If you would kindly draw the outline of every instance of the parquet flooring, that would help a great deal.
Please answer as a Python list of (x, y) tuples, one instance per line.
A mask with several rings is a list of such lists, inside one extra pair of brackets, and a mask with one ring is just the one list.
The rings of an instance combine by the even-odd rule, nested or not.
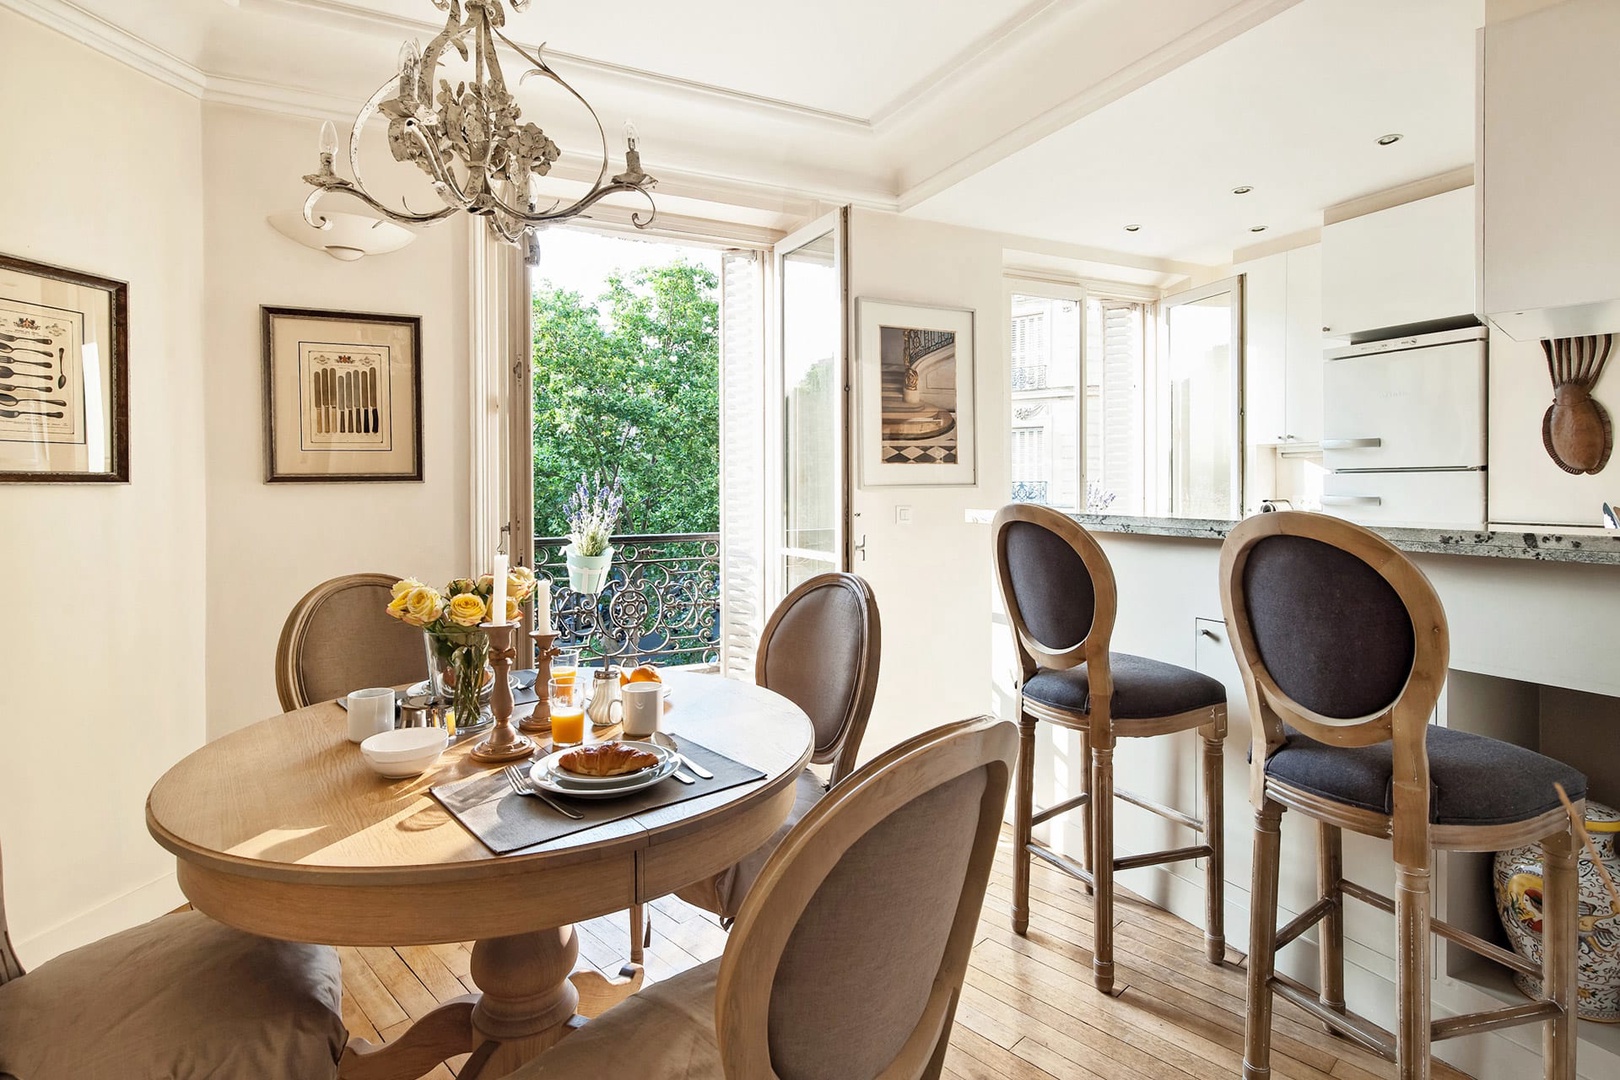
[[(1245, 972), (1233, 963), (1217, 968), (1203, 961), (1202, 930), (1123, 892), (1116, 901), (1116, 984), (1126, 987), (1117, 998), (1098, 994), (1090, 980), (1090, 900), (1077, 882), (1038, 864), (1034, 871), (1030, 934), (1022, 939), (1010, 930), (1010, 854), (1005, 841), (998, 857), (954, 1029), (945, 1075), (951, 1080), (1226, 1080), (1241, 1076)], [(351, 1033), (372, 1040), (391, 1038), (438, 1003), (476, 989), (469, 973), (468, 944), (403, 948), (342, 949), (344, 1014)], [(1370, 1080), (1394, 1077), (1393, 1065), (1323, 1031), (1295, 1006), (1277, 1001), (1272, 1069), (1275, 1080)], [(649, 983), (721, 955), (727, 936), (712, 916), (670, 896), (654, 903), (654, 938), (644, 960)], [(620, 913), (577, 925), (581, 964), (614, 974), (628, 957), (628, 919)], [(1436, 1062), (1435, 1080), (1468, 1080), (1466, 1075)], [(452, 1080), (457, 1061), (428, 1074), (434, 1080)]]

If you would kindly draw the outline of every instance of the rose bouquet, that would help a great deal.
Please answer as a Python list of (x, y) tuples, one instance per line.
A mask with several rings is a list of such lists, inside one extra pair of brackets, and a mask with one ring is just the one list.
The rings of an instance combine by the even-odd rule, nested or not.
[[(401, 580), (392, 587), (392, 598), (386, 609), (389, 615), (423, 631), (433, 692), (440, 701), (452, 703), (458, 726), (463, 731), (482, 727), (481, 697), (493, 674), (487, 666), (489, 643), (480, 625), (489, 620), (494, 586), (493, 575), (486, 574), (475, 580), (461, 577), (450, 582), (442, 592), (414, 579)], [(522, 604), (536, 588), (536, 577), (528, 567), (513, 567), (508, 575), (505, 622), (519, 620)]]

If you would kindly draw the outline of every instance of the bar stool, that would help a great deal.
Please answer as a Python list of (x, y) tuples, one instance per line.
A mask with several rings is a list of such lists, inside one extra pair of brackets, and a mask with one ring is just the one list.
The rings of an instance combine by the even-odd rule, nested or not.
[[(1512, 744), (1428, 724), (1450, 663), (1447, 621), (1439, 599), (1423, 573), (1391, 544), (1367, 529), (1323, 515), (1286, 512), (1251, 516), (1228, 534), (1221, 558), (1222, 602), (1253, 716), (1251, 799), (1256, 805), (1244, 1080), (1268, 1078), (1273, 994), (1293, 1002), (1329, 1028), (1396, 1061), (1401, 1080), (1429, 1078), (1431, 1041), (1526, 1023), (1544, 1023), (1545, 1076), (1551, 1080), (1575, 1080), (1577, 871), (1570, 823), (1552, 785), (1562, 783), (1573, 800), (1584, 800), (1586, 779), (1573, 768)], [(1545, 853), (1544, 963), (1539, 971), (1510, 952), (1430, 917), (1432, 851), (1491, 851), (1540, 841)], [(1544, 1000), (1430, 1022), (1430, 929), (1455, 944), (1544, 982)], [(1343, 903), (1350, 896), (1396, 915), (1397, 1023), (1393, 1034), (1345, 1008)], [(1284, 928), (1276, 928), (1281, 815), (1294, 809), (1318, 822), (1318, 899)], [(1397, 892), (1394, 901), (1342, 877), (1342, 829), (1392, 840)], [(1320, 922), (1319, 991), (1274, 971), (1275, 951)]]
[[(1222, 748), (1228, 725), (1224, 684), (1199, 672), (1151, 659), (1108, 651), (1118, 605), (1112, 566), (1093, 537), (1073, 519), (1041, 505), (1011, 504), (994, 518), (994, 549), (1001, 592), (1013, 628), (1020, 661), (1018, 693), (1020, 748), (1016, 789), (1013, 929), (1022, 936), (1028, 929), (1030, 858), (1036, 856), (1093, 887), (1094, 979), (1099, 991), (1113, 992), (1113, 876), (1115, 871), (1206, 858), (1206, 954), (1212, 964), (1224, 959)], [(1117, 738), (1158, 736), (1195, 729), (1202, 731), (1203, 819), (1198, 819), (1114, 786), (1113, 756)], [(1034, 808), (1033, 789), (1036, 726), (1040, 719), (1080, 733), (1083, 758), (1089, 759), (1080, 794), (1044, 809)], [(1113, 803), (1115, 797), (1203, 834), (1202, 844), (1126, 857), (1115, 857)], [(1081, 810), (1086, 841), (1080, 863), (1033, 839), (1032, 827), (1075, 809)]]

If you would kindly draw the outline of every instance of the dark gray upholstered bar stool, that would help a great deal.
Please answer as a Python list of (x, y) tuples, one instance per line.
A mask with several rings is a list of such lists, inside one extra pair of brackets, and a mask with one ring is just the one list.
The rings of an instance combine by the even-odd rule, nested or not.
[[(1206, 954), (1211, 963), (1221, 963), (1225, 950), (1222, 907), (1224, 862), (1222, 752), (1227, 729), (1226, 691), (1222, 683), (1198, 672), (1156, 660), (1108, 651), (1118, 605), (1115, 580), (1105, 554), (1088, 532), (1073, 519), (1041, 505), (1015, 504), (1003, 508), (994, 520), (994, 548), (1001, 593), (1011, 621), (1020, 660), (1019, 693), (1020, 754), (1015, 803), (1014, 932), (1028, 932), (1030, 857), (1039, 857), (1094, 888), (1094, 980), (1100, 991), (1111, 992), (1113, 984), (1113, 872), (1203, 857), (1206, 861)], [(1202, 733), (1203, 820), (1114, 787), (1113, 753), (1117, 738), (1155, 736), (1196, 729)], [(1040, 719), (1081, 733), (1083, 759), (1089, 759), (1079, 795), (1042, 810), (1034, 808), (1033, 787), (1036, 726)], [(1113, 803), (1115, 797), (1203, 834), (1203, 843), (1173, 850), (1115, 857)], [(1079, 864), (1032, 838), (1033, 826), (1079, 808), (1087, 841)]]
[[(1286, 512), (1253, 516), (1229, 533), (1221, 557), (1222, 601), (1253, 716), (1251, 797), (1256, 807), (1244, 1078), (1268, 1078), (1273, 994), (1288, 998), (1333, 1030), (1396, 1061), (1401, 1080), (1429, 1078), (1431, 1041), (1525, 1023), (1544, 1023), (1545, 1078), (1575, 1080), (1577, 888), (1572, 828), (1553, 787), (1558, 781), (1574, 800), (1585, 800), (1586, 778), (1569, 766), (1512, 744), (1428, 724), (1450, 664), (1448, 626), (1438, 596), (1418, 567), (1381, 537), (1356, 525), (1323, 515)], [(1545, 852), (1545, 959), (1540, 971), (1512, 953), (1430, 917), (1432, 851), (1490, 851), (1538, 842)], [(1396, 915), (1397, 1022), (1394, 1034), (1347, 1010), (1344, 998), (1344, 897), (1359, 899)], [(1543, 983), (1546, 997), (1540, 1001), (1434, 1021), (1430, 1020), (1430, 932)], [(1317, 821), (1319, 899), (1283, 929), (1276, 928), (1281, 816), (1291, 808)], [(1343, 878), (1341, 829), (1392, 839), (1397, 893), (1393, 900)], [(1320, 990), (1274, 972), (1275, 950), (1319, 922)]]

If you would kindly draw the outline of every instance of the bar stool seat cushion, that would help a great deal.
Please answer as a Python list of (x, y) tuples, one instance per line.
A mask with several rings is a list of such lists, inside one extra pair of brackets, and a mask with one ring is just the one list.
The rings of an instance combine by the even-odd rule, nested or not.
[[(1587, 778), (1571, 766), (1513, 744), (1464, 731), (1429, 725), (1426, 737), (1431, 781), (1430, 822), (1439, 825), (1481, 826), (1520, 823), (1561, 807), (1553, 783), (1562, 783), (1572, 800), (1586, 796)], [(1286, 743), (1267, 760), (1265, 773), (1292, 786), (1333, 801), (1381, 814), (1393, 814), (1392, 742), (1353, 748), (1327, 746), (1285, 726)]]
[[(1110, 665), (1114, 686), (1112, 713), (1114, 720), (1154, 719), (1226, 704), (1227, 697), (1224, 685), (1216, 679), (1196, 671), (1150, 658), (1110, 652)], [(1041, 669), (1024, 684), (1023, 693), (1026, 698), (1051, 707), (1090, 714), (1090, 686), (1086, 663), (1077, 667), (1065, 670)]]

